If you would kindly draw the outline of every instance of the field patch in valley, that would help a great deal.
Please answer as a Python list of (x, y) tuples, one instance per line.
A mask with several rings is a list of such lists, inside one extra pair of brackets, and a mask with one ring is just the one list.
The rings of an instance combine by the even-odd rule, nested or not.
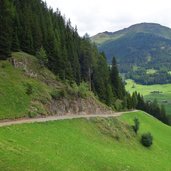
[(147, 85), (143, 85), (135, 83), (133, 80), (126, 80), (126, 90), (130, 92), (131, 93), (135, 91), (139, 92), (140, 93), (144, 96), (146, 100), (151, 100), (152, 102), (155, 98), (160, 103), (158, 104), (163, 104), (165, 106), (167, 114), (171, 115), (171, 84), (165, 84)]

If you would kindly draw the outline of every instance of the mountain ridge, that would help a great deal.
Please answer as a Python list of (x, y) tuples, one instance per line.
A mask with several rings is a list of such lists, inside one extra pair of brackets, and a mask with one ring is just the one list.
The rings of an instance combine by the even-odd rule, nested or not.
[[(96, 43), (99, 50), (104, 52), (107, 57), (108, 63), (112, 63), (111, 62), (114, 55), (118, 61), (120, 72), (126, 74), (126, 78), (130, 78), (141, 84), (160, 84), (171, 83), (171, 77), (170, 73), (171, 69), (170, 62), (171, 64), (171, 29), (162, 25), (153, 23), (143, 23), (139, 24), (136, 24), (124, 29), (112, 33), (106, 32), (100, 33), (90, 39)], [(156, 72), (152, 74), (148, 74), (147, 71), (153, 68)]]
[[(154, 34), (154, 31), (158, 30), (159, 31), (160, 31), (157, 35), (160, 35), (162, 37), (171, 39), (171, 30), (170, 28), (157, 23), (149, 23), (145, 22), (141, 23), (135, 24), (125, 28), (112, 32), (107, 31), (101, 32), (91, 37), (92, 41), (97, 42), (97, 39), (99, 39), (99, 37), (105, 37), (105, 40), (107, 40), (107, 41), (111, 39), (111, 37), (108, 36), (113, 36), (112, 38), (115, 39), (115, 36), (119, 38), (121, 38), (117, 36), (119, 35), (117, 34), (122, 35), (126, 34), (131, 31), (132, 32), (144, 32), (149, 33), (149, 32)], [(99, 44), (106, 42), (104, 41), (100, 42), (102, 43), (99, 42)], [(158, 29), (159, 27), (163, 30), (161, 31)], [(170, 32), (169, 34), (167, 33)], [(155, 29), (157, 30), (154, 30)]]

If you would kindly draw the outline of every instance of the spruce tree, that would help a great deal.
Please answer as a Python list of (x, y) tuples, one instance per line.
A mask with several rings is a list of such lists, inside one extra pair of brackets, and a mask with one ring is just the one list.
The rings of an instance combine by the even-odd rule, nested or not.
[(46, 52), (42, 46), (38, 52), (37, 52), (36, 56), (38, 59), (41, 66), (46, 66), (48, 64), (48, 60)]
[(13, 7), (9, 0), (1, 0), (0, 3), (0, 59), (6, 59), (11, 56), (11, 49), (12, 33), (12, 23), (13, 11)]
[(111, 85), (112, 84), (108, 83), (106, 89), (106, 103), (109, 107), (110, 106), (114, 108), (115, 97), (114, 97)]
[(128, 109), (132, 109), (133, 108), (131, 95), (128, 93), (127, 94), (126, 98), (127, 96), (127, 107)]
[(91, 84), (91, 80), (92, 64), (92, 48), (91, 46), (89, 37), (87, 35), (85, 36), (84, 37), (81, 42), (80, 57), (81, 72), (81, 76), (83, 81), (89, 82), (90, 86)]
[(165, 116), (166, 114), (165, 106), (162, 104), (161, 107), (161, 115)]
[(132, 97), (132, 107), (135, 109), (137, 105), (138, 101), (137, 96), (137, 92), (133, 92)]
[(15, 7), (14, 14), (14, 18), (12, 24), (13, 31), (12, 34), (12, 38), (11, 51), (16, 52), (20, 50), (19, 35), (18, 33), (20, 32), (20, 26), (19, 19), (17, 11), (17, 10)]
[(20, 47), (19, 42), (17, 31), (17, 29), (15, 26), (13, 30), (12, 39), (11, 49), (14, 53), (15, 52), (19, 51)]
[(125, 90), (124, 86), (122, 82), (122, 79), (120, 78), (118, 69), (115, 57), (113, 57), (111, 70), (110, 77), (113, 90), (113, 94), (115, 94), (119, 99), (123, 99), (123, 98), (125, 94)]
[(133, 129), (136, 134), (138, 133), (140, 123), (138, 119), (139, 118), (134, 118), (134, 122)]
[(110, 72), (107, 64), (106, 57), (104, 53), (101, 53), (97, 58), (97, 62), (93, 69), (92, 78), (92, 83), (93, 91), (94, 91), (97, 96), (98, 94), (99, 99), (105, 103), (109, 106), (113, 107), (114, 109), (114, 104), (116, 99), (114, 98), (116, 98), (113, 93), (111, 84), (110, 79)]

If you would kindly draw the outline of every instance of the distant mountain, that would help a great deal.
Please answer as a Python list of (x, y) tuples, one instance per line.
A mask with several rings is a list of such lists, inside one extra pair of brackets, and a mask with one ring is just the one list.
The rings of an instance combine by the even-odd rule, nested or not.
[(171, 29), (167, 27), (163, 26), (159, 24), (153, 23), (139, 23), (141, 24), (136, 24), (118, 31), (114, 32), (110, 32), (106, 31), (98, 34), (92, 37), (92, 41), (93, 41), (99, 45), (99, 46), (108, 41), (115, 40), (116, 40), (129, 34), (144, 33), (149, 33), (158, 36), (168, 39), (168, 38), (171, 39)]
[[(140, 23), (142, 24), (137, 24), (121, 30), (116, 32), (107, 32), (100, 33), (92, 37), (91, 40), (96, 43), (100, 51), (104, 51), (107, 57), (108, 62), (111, 63), (112, 57), (115, 56), (119, 64), (120, 71), (124, 73), (129, 73), (138, 68), (141, 70), (141, 73), (145, 73), (147, 69), (154, 69), (158, 71), (149, 77), (156, 77), (155, 74), (158, 74), (157, 78), (152, 78), (150, 82), (153, 83), (166, 83), (171, 82), (171, 77), (170, 73), (171, 69), (171, 30), (170, 28), (153, 23)], [(159, 81), (159, 77), (161, 72), (165, 72), (165, 77), (164, 81)]]

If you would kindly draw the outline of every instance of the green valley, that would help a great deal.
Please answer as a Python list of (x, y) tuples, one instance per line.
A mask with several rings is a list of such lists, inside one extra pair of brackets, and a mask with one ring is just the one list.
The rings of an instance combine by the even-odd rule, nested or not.
[(142, 94), (146, 100), (151, 100), (152, 102), (155, 98), (160, 103), (158, 104), (163, 104), (165, 106), (167, 114), (170, 115), (171, 115), (171, 84), (167, 84), (159, 85), (161, 84), (155, 85), (143, 85), (135, 83), (133, 80), (126, 80), (126, 90), (132, 93), (135, 91), (136, 91)]
[[(171, 29), (155, 23), (146, 23), (136, 24), (128, 28), (115, 32), (103, 32), (91, 38), (87, 32), (84, 36), (80, 36), (80, 28), (73, 27), (71, 21), (61, 11), (57, 7), (53, 8), (44, 0), (0, 0), (0, 171), (171, 171), (171, 83), (171, 33)], [(61, 1), (69, 9), (73, 4), (77, 10), (78, 3)], [(79, 8), (80, 21), (84, 20), (83, 13)], [(91, 19), (95, 20), (96, 15), (92, 14)], [(82, 23), (85, 31), (88, 27)], [(82, 4), (89, 15), (89, 10)], [(88, 26), (93, 24), (87, 20)], [(108, 23), (108, 17), (106, 17), (106, 23)]]

